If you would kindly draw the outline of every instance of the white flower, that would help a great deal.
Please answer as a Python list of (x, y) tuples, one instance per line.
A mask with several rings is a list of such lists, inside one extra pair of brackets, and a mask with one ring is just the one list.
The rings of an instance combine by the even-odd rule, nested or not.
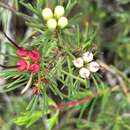
[(88, 79), (90, 75), (90, 71), (86, 68), (81, 68), (79, 71), (80, 76), (83, 78)]
[(94, 62), (89, 63), (88, 65), (88, 69), (92, 72), (97, 72), (99, 70), (100, 66), (98, 63), (93, 61)]
[(88, 51), (87, 52), (83, 54), (83, 60), (86, 62), (91, 62), (93, 59), (93, 53)]
[(63, 6), (59, 5), (57, 6), (56, 7), (54, 11), (54, 15), (57, 19), (58, 18), (64, 15), (65, 11)]
[(80, 57), (76, 59), (73, 61), (74, 66), (78, 68), (81, 68), (83, 65), (83, 59)]
[(45, 19), (43, 20), (47, 20), (53, 17), (53, 13), (51, 9), (50, 8), (46, 8), (44, 10), (43, 8), (42, 14), (43, 18)]
[(68, 19), (66, 17), (63, 17), (59, 18), (58, 22), (58, 26), (61, 28), (63, 28), (67, 26), (68, 24)]
[(51, 30), (52, 30), (56, 29), (57, 25), (57, 21), (54, 19), (52, 18), (48, 20), (47, 23), (47, 27)]

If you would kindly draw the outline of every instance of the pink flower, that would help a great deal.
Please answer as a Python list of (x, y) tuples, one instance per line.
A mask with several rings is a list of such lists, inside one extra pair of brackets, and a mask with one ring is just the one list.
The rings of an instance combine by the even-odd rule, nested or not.
[(38, 73), (40, 69), (40, 65), (36, 63), (33, 64), (32, 63), (29, 67), (29, 70), (33, 72), (34, 73)]
[(76, 59), (73, 61), (74, 66), (78, 68), (81, 68), (83, 65), (83, 59), (80, 57)]
[(100, 68), (100, 66), (97, 62), (93, 61), (94, 62), (90, 62), (88, 66), (88, 69), (92, 72), (97, 72)]
[(84, 67), (80, 69), (79, 72), (80, 76), (85, 79), (88, 79), (90, 75), (90, 71), (86, 68), (85, 69)]
[(18, 56), (23, 57), (27, 57), (28, 53), (27, 49), (25, 48), (19, 48), (17, 51)]
[(21, 71), (26, 70), (28, 69), (28, 65), (26, 61), (24, 60), (19, 60), (17, 63), (17, 69)]
[(93, 53), (88, 51), (87, 52), (83, 54), (83, 60), (86, 62), (91, 62), (93, 59)]
[(40, 54), (38, 50), (31, 50), (29, 53), (30, 58), (35, 61), (38, 61), (40, 58)]

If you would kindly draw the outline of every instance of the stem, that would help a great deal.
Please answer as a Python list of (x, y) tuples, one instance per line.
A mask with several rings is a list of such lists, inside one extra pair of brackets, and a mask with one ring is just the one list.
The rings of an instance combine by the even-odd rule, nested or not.
[(10, 39), (4, 31), (3, 33), (8, 40), (17, 48), (19, 49), (20, 48), (11, 38)]
[(0, 67), (7, 69), (14, 68), (18, 67), (16, 66), (7, 66), (0, 64)]
[[(90, 96), (87, 96), (81, 99), (72, 101), (69, 101), (65, 103), (56, 104), (58, 105), (51, 107), (55, 110), (57, 110), (61, 111), (65, 109), (66, 108), (72, 108), (86, 103), (90, 101), (94, 98), (101, 96), (103, 95), (99, 92), (92, 92), (94, 93)], [(116, 92), (120, 90), (120, 87), (118, 86), (114, 86), (113, 88), (108, 91), (112, 92)]]
[(84, 98), (79, 100), (71, 101), (64, 103), (58, 104), (55, 109), (57, 109), (61, 111), (62, 110), (66, 108), (71, 108), (85, 103), (91, 100), (94, 96), (88, 96)]

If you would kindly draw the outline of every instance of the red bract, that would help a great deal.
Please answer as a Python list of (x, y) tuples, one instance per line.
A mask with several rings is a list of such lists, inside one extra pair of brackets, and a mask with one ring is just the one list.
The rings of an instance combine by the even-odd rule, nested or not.
[(38, 50), (31, 50), (29, 53), (30, 58), (35, 61), (38, 61), (40, 58), (40, 54)]
[(39, 93), (38, 87), (34, 87), (33, 92), (33, 94), (37, 96)]
[(17, 51), (18, 56), (23, 57), (27, 57), (28, 53), (28, 50), (25, 48), (19, 48)]
[(27, 70), (28, 66), (27, 62), (24, 60), (19, 60), (17, 63), (17, 69), (21, 71), (26, 70)]
[(38, 73), (40, 69), (40, 65), (36, 63), (33, 64), (32, 63), (29, 67), (29, 70), (33, 72), (34, 73)]

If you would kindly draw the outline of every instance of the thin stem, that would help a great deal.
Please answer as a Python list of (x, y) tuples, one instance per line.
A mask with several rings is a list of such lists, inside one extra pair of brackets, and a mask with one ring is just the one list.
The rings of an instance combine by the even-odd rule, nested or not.
[[(56, 104), (58, 105), (51, 107), (55, 110), (57, 110), (61, 111), (65, 109), (66, 108), (73, 108), (73, 107), (81, 105), (86, 103), (97, 97), (101, 96), (103, 95), (99, 92), (93, 92), (93, 95), (87, 96), (81, 99), (72, 101), (69, 101), (65, 103)], [(116, 86), (113, 87), (113, 88), (108, 91), (112, 92), (116, 92), (120, 90), (120, 87)]]
[(14, 68), (18, 67), (16, 66), (9, 66), (1, 65), (0, 63), (0, 67), (7, 69)]
[(8, 40), (17, 48), (19, 49), (20, 48), (11, 38), (10, 39), (4, 31), (3, 33)]

